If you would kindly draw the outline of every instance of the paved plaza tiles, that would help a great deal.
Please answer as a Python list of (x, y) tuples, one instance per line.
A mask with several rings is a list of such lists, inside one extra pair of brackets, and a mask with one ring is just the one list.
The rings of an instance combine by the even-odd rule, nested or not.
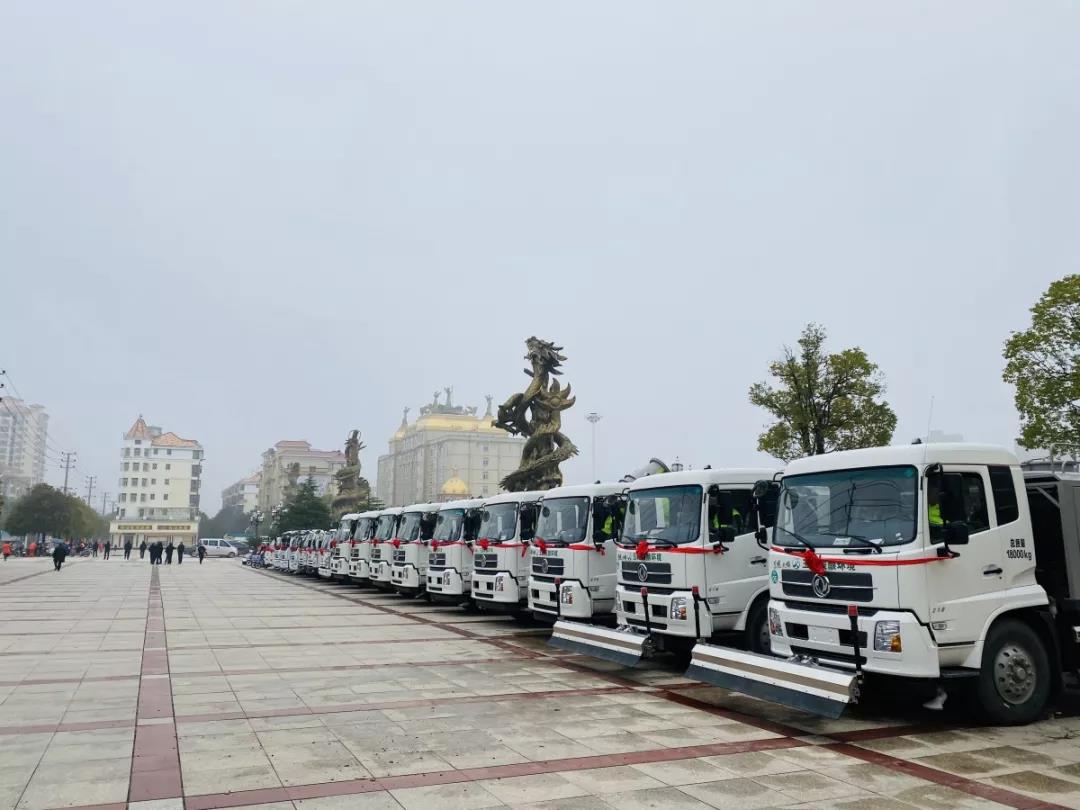
[(115, 557), (75, 561), (56, 574), (48, 560), (10, 560), (0, 568), (0, 808), (82, 807), (208, 810), (229, 807), (380, 810), (392, 808), (685, 808), (1080, 808), (1080, 718), (1062, 716), (1021, 729), (965, 728), (956, 719), (908, 711), (824, 721), (685, 680), (671, 661), (631, 670), (550, 649), (541, 628), (351, 587), (249, 570), (232, 560), (157, 567)]

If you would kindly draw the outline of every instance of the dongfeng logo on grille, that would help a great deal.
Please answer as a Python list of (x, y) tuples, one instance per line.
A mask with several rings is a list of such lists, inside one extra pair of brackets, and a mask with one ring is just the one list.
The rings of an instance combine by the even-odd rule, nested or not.
[(647, 581), (648, 577), (648, 567), (644, 564), (640, 564), (637, 569), (637, 573), (639, 581), (643, 582)]
[(812, 588), (815, 595), (820, 598), (824, 598), (827, 597), (831, 589), (831, 585), (829, 581), (825, 576), (819, 575), (815, 575), (812, 580)]
[(539, 568), (541, 573), (547, 573), (549, 565), (547, 557), (539, 557)]

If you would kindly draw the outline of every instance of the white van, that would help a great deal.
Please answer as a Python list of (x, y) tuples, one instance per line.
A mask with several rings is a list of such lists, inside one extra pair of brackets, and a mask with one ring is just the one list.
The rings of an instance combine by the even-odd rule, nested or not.
[(230, 541), (219, 538), (206, 538), (199, 540), (199, 545), (206, 547), (206, 556), (211, 557), (223, 557), (234, 558), (238, 556), (238, 549)]

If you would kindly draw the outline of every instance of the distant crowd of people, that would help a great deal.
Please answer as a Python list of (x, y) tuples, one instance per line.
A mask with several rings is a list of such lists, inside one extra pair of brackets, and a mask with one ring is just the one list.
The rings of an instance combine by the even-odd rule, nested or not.
[[(110, 558), (112, 547), (108, 541), (80, 541), (72, 548), (66, 541), (53, 540), (51, 554), (56, 572), (60, 571), (66, 558), (73, 553), (83, 556)], [(174, 555), (178, 565), (182, 564), (187, 547), (182, 541), (175, 545), (171, 539), (166, 545), (160, 540), (149, 543), (144, 539), (138, 547), (139, 559), (144, 559), (148, 552), (151, 565), (172, 564)], [(40, 544), (34, 539), (27, 544), (16, 549), (10, 541), (4, 541), (0, 547), (0, 554), (5, 562), (17, 552), (31, 557), (44, 556), (48, 553), (44, 544)], [(124, 560), (130, 560), (134, 546), (132, 540), (126, 540), (122, 547)], [(207, 553), (204, 545), (198, 543), (196, 554), (201, 565)]]

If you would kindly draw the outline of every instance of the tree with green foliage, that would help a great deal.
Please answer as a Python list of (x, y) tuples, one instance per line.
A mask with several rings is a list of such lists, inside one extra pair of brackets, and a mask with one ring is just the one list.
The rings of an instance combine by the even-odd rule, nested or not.
[(325, 529), (331, 527), (332, 519), (330, 510), (326, 503), (317, 493), (314, 480), (310, 476), (307, 480), (297, 485), (294, 492), (286, 499), (281, 513), (278, 518), (276, 528), (277, 533), (293, 530), (308, 529)]
[(826, 329), (812, 322), (804, 329), (799, 341), (798, 354), (785, 345), (783, 358), (770, 364), (769, 371), (776, 382), (775, 386), (762, 382), (754, 384), (749, 391), (750, 402), (769, 411), (777, 420), (758, 437), (758, 449), (784, 461), (835, 451), (884, 445), (890, 441), (898, 419), (888, 403), (880, 399), (885, 390), (884, 376), (861, 348), (854, 347), (830, 355), (825, 352)]
[(55, 537), (76, 538), (103, 537), (108, 536), (108, 524), (103, 518), (84, 502), (46, 484), (38, 484), (10, 507), (4, 521), (4, 529), (14, 535), (26, 535), (47, 534)]
[(1015, 403), (1021, 419), (1020, 445), (1030, 449), (1066, 445), (1073, 449), (1080, 447), (1080, 275), (1073, 274), (1052, 283), (1031, 310), (1032, 318), (1030, 329), (1012, 333), (1004, 348), (1005, 367), (1002, 378), (1015, 387)]

